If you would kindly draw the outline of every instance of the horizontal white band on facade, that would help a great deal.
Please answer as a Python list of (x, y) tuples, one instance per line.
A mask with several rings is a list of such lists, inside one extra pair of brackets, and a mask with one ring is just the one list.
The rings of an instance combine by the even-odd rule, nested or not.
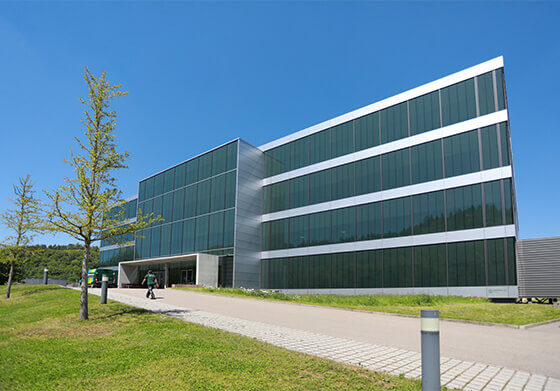
[(508, 178), (512, 177), (512, 166), (505, 166), (492, 169), (422, 183), (356, 196), (316, 204), (302, 207), (285, 210), (262, 215), (262, 222), (265, 222), (325, 211), (386, 200), (447, 189), (474, 184)]
[(482, 228), (417, 235), (370, 240), (305, 247), (266, 251), (261, 251), (261, 259), (280, 258), (302, 256), (338, 253), (402, 247), (417, 246), (458, 242), (489, 239), (493, 239), (505, 237), (515, 237), (516, 233), (515, 224)]
[(496, 112), (426, 132), (373, 147), (307, 166), (263, 179), (263, 186), (264, 186), (320, 171), (345, 164), (380, 155), (451, 136), (507, 121), (508, 117), (507, 109)]
[(133, 200), (138, 198), (138, 194), (134, 194), (136, 195), (133, 195), (129, 197), (124, 199), (124, 202), (129, 202)]
[(135, 244), (134, 242), (125, 242), (127, 243), (111, 245), (102, 247), (100, 247), (100, 251), (108, 251), (116, 249), (124, 248), (132, 246), (136, 245)]
[(485, 62), (455, 73), (420, 86), (369, 105), (342, 115), (307, 128), (260, 146), (259, 149), (265, 151), (318, 132), (343, 123), (392, 106), (426, 94), (471, 78), (503, 67), (503, 57), (501, 56)]

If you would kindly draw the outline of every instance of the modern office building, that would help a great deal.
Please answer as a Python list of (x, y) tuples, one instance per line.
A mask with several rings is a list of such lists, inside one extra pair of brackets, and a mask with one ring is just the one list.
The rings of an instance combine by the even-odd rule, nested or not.
[[(141, 232), (139, 238), (121, 238), (119, 245), (102, 243), (101, 264), (115, 266), (120, 262), (127, 281), (133, 283), (148, 268), (156, 269), (167, 283), (201, 282), (195, 277), (206, 261), (217, 275), (217, 283), (225, 286), (287, 290), (297, 292), (366, 293), (423, 293), (493, 297), (518, 297), (515, 246), (518, 229), (503, 58), (494, 59), (257, 147), (238, 139), (140, 181), (138, 195), (126, 202), (127, 218), (134, 219), (137, 209), (163, 216), (161, 222)], [(197, 254), (211, 254), (217, 257), (197, 258)]]

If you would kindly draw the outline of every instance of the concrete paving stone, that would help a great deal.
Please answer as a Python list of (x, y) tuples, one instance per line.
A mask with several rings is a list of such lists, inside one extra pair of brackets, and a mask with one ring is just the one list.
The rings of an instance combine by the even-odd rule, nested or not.
[(560, 380), (558, 379), (548, 378), (544, 389), (546, 391), (556, 391), (560, 390)]

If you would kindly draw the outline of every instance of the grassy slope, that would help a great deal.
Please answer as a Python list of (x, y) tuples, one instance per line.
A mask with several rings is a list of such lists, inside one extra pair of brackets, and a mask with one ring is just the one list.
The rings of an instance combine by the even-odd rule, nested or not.
[(333, 295), (289, 295), (276, 292), (253, 290), (248, 290), (221, 288), (176, 288), (210, 293), (248, 297), (307, 304), (371, 311), (403, 314), (419, 316), (422, 309), (439, 309), (441, 318), (447, 318), (486, 322), (520, 325), (555, 319), (560, 319), (560, 310), (549, 305), (527, 304), (493, 303), (487, 299), (420, 295), (397, 296), (385, 295), (366, 296), (362, 295), (355, 296)]
[(212, 390), (216, 389), (259, 390), (313, 390), (317, 389), (396, 390), (420, 390), (420, 382), (387, 376), (282, 349), (248, 338), (180, 321), (114, 302), (101, 307), (98, 296), (90, 296), (90, 321), (78, 321), (79, 292), (52, 286), (15, 286), (10, 300), (4, 298), (4, 288), (0, 289), (0, 370), (1, 376), (0, 389), (20, 390), (69, 389), (151, 389)]

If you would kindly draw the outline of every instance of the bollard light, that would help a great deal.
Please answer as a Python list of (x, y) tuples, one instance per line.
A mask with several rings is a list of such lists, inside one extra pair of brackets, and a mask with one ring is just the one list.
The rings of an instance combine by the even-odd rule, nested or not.
[(102, 278), (102, 282), (104, 282), (108, 281), (108, 276), (107, 275), (103, 275)]
[(421, 310), (421, 349), (422, 371), (422, 391), (432, 391), (441, 390), (440, 379), (440, 353), (439, 330), (439, 310)]
[(104, 274), (105, 275), (102, 275), (101, 294), (100, 302), (101, 304), (105, 304), (107, 303), (107, 299), (108, 281), (108, 276)]
[(44, 269), (43, 284), (46, 285), (48, 284), (48, 269), (46, 266)]

